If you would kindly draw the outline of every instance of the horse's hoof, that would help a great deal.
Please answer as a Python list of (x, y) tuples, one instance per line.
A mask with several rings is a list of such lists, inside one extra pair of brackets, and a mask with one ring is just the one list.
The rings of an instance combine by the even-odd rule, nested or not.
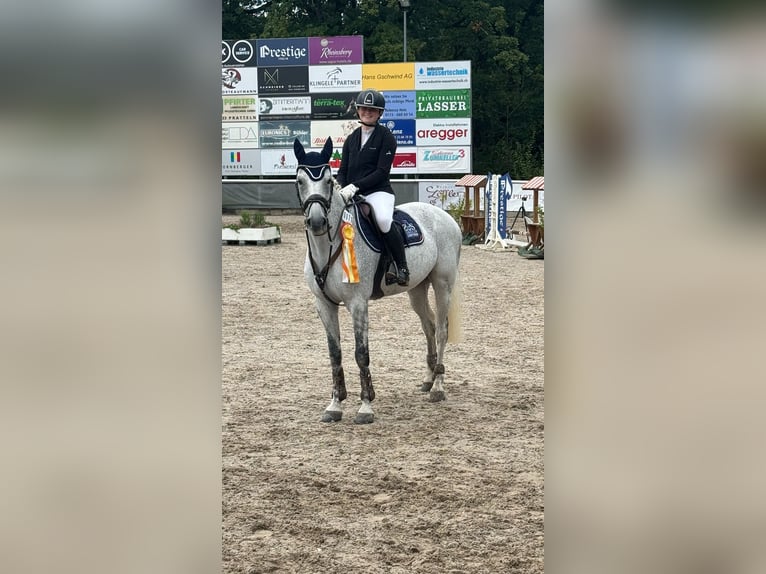
[(342, 411), (325, 411), (322, 416), (321, 421), (325, 423), (334, 422), (339, 422), (342, 418)]
[(421, 392), (429, 392), (434, 384), (431, 382), (423, 382), (420, 388)]
[(370, 413), (360, 413), (355, 416), (354, 423), (357, 424), (371, 424), (374, 420), (374, 414)]
[(431, 402), (438, 402), (446, 400), (446, 395), (444, 391), (431, 391), (429, 398), (430, 403)]

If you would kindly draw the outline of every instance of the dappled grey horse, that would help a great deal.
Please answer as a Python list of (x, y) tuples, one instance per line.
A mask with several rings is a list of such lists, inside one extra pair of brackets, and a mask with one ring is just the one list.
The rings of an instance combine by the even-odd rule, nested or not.
[[(355, 419), (356, 424), (372, 423), (374, 419), (372, 403), (375, 397), (369, 365), (368, 326), (368, 304), (370, 299), (407, 292), (413, 309), (418, 314), (427, 343), (426, 374), (420, 390), (430, 393), (429, 399), (434, 402), (446, 399), (443, 384), (445, 370), (443, 362), (446, 343), (456, 341), (460, 334), (460, 293), (458, 279), (458, 268), (462, 238), (460, 228), (450, 215), (441, 209), (426, 203), (415, 202), (399, 205), (397, 209), (412, 217), (408, 226), (420, 232), (416, 242), (405, 250), (410, 274), (409, 286), (386, 285), (379, 264), (382, 254), (367, 242), (360, 231), (360, 210), (354, 202), (345, 203), (329, 164), (333, 146), (331, 138), (327, 139), (321, 152), (307, 152), (296, 138), (293, 149), (297, 160), (296, 187), (299, 201), (304, 214), (308, 248), (304, 269), (306, 281), (315, 298), (316, 307), (326, 332), (333, 377), (332, 398), (322, 417), (323, 422), (339, 421), (342, 417), (342, 401), (347, 397), (342, 360), (338, 308), (343, 304), (352, 315), (355, 343), (355, 359), (360, 372), (361, 388), (361, 406)], [(429, 286), (433, 287), (436, 312), (431, 309), (428, 296)]]

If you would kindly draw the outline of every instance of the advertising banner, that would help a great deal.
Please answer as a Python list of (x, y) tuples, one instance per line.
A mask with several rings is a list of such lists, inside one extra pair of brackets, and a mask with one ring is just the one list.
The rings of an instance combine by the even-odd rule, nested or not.
[[(522, 190), (521, 188), (525, 181), (513, 182), (510, 196), (506, 202), (506, 208), (508, 212), (515, 212), (519, 210), (523, 200), (525, 209), (531, 218), (532, 216), (531, 212), (533, 208), (533, 192), (530, 190)], [(538, 205), (544, 208), (544, 191), (541, 189), (538, 193)]]
[(259, 147), (259, 126), (258, 122), (228, 122), (222, 124), (222, 149), (229, 149), (244, 148), (249, 149)]
[(464, 188), (455, 186), (453, 181), (449, 180), (434, 180), (430, 181), (420, 181), (418, 184), (418, 200), (441, 208), (445, 210), (450, 206), (458, 203), (465, 198), (465, 192)]
[(299, 121), (268, 122), (260, 122), (259, 138), (261, 148), (281, 148), (292, 147), (295, 139), (298, 138), (304, 146), (309, 146), (310, 124), (309, 120), (297, 120)]
[(260, 160), (261, 152), (256, 149), (237, 149), (233, 150), (222, 150), (222, 167), (221, 171), (222, 175), (258, 175), (261, 173)]
[(385, 122), (380, 122), (390, 130), (396, 139), (398, 147), (403, 146), (415, 146), (415, 128), (416, 130), (415, 120), (408, 119), (406, 120), (389, 120)]
[(345, 93), (337, 93), (314, 95), (311, 96), (311, 119), (317, 120), (328, 119), (332, 120), (345, 119), (352, 119), (356, 117), (355, 102), (357, 92), (347, 92)]
[(337, 120), (333, 121), (311, 121), (311, 147), (322, 148), (328, 136), (332, 138), (334, 148), (340, 151), (346, 139), (360, 124), (354, 120)]
[(415, 62), (415, 89), (420, 90), (463, 89), (469, 89), (471, 86), (471, 61), (448, 61), (444, 62)]
[(278, 175), (295, 176), (297, 165), (297, 161), (294, 156), (292, 144), (289, 149), (267, 149), (261, 150), (261, 169), (262, 175)]
[(381, 91), (414, 90), (415, 86), (414, 77), (414, 62), (405, 63), (365, 64), (362, 65), (362, 89), (372, 88)]
[(259, 96), (259, 118), (261, 121), (280, 120), (306, 120), (310, 119), (311, 109), (311, 96)]
[(308, 38), (291, 38), (283, 39), (279, 38), (267, 39), (256, 39), (257, 66), (262, 67), (277, 66), (281, 67), (286, 66), (308, 66), (309, 62), (308, 55)]
[(498, 192), (497, 215), (498, 233), (502, 239), (506, 239), (506, 218), (507, 200), (513, 183), (507, 173), (498, 179)]
[(256, 66), (257, 62), (255, 54), (255, 40), (226, 40), (222, 42), (222, 65), (228, 67)]
[(417, 150), (414, 146), (409, 148), (397, 148), (397, 149), (392, 167), (392, 173), (396, 174), (417, 173), (418, 169), (418, 157)]
[(361, 79), (362, 67), (361, 63), (356, 65), (309, 66), (309, 88), (312, 93), (329, 92), (347, 92), (352, 91), (357, 93), (361, 91), (362, 81)]
[(235, 95), (249, 95), (258, 93), (258, 73), (257, 68), (235, 68), (230, 67), (226, 68), (222, 68), (222, 96)]
[(416, 121), (416, 141), (418, 146), (449, 145), (471, 145), (471, 119), (466, 119), (458, 118), (456, 119), (420, 119)]
[(309, 45), (309, 65), (336, 64), (359, 64), (363, 63), (363, 36), (335, 36), (331, 37), (311, 37), (308, 39)]
[(258, 85), (258, 92), (261, 94), (277, 94), (306, 93), (309, 91), (308, 82), (308, 66), (297, 66), (293, 67), (257, 67)]
[(454, 90), (420, 91), (416, 92), (416, 118), (471, 117), (471, 104), (470, 99), (471, 91), (467, 89), (463, 90)]
[(235, 121), (254, 122), (258, 120), (258, 98), (255, 96), (224, 96), (222, 99), (222, 121)]
[[(364, 64), (363, 37), (350, 35), (232, 40), (222, 41), (222, 150), (222, 173), (254, 175), (294, 174), (285, 165), (292, 163), (292, 144), (296, 137), (308, 148), (319, 151), (329, 136), (334, 143), (333, 169), (338, 169), (341, 149), (347, 138), (359, 125), (354, 101), (361, 90), (371, 88), (381, 91), (387, 101), (381, 121), (396, 138), (397, 150), (392, 169), (394, 174), (436, 174), (469, 173), (472, 169), (472, 72), (470, 60), (378, 63)], [(515, 183), (508, 198), (508, 212), (520, 204)], [(279, 150), (287, 151), (287, 164), (272, 153)], [(261, 156), (254, 156), (251, 150), (261, 150)]]
[(386, 106), (381, 120), (384, 121), (391, 119), (415, 119), (416, 115), (416, 91), (384, 91), (383, 95), (386, 101)]
[(418, 158), (417, 160), (419, 173), (466, 173), (470, 172), (470, 147), (448, 147), (418, 147)]

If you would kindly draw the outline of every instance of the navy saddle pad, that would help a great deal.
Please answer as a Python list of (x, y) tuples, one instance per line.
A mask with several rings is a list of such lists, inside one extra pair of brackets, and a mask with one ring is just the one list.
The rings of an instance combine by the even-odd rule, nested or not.
[[(363, 238), (369, 247), (376, 252), (381, 253), (384, 249), (384, 244), (381, 236), (377, 228), (373, 223), (368, 216), (364, 214), (358, 203), (354, 203), (353, 207), (358, 229)], [(424, 239), (422, 231), (417, 222), (408, 214), (400, 210), (395, 208), (393, 215), (394, 225), (399, 225), (401, 229), (405, 247), (415, 246), (423, 243)]]

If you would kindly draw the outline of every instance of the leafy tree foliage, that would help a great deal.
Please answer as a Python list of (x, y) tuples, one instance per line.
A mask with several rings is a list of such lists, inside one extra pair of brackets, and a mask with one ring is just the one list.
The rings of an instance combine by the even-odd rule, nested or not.
[[(544, 101), (543, 0), (412, 0), (407, 16), (407, 60), (414, 61), (472, 60), (473, 169), (475, 173), (509, 173), (514, 179), (525, 179), (544, 174)], [(365, 63), (401, 62), (403, 58), (402, 15), (398, 0), (223, 0), (223, 38), (240, 39), (329, 35), (364, 35)]]

